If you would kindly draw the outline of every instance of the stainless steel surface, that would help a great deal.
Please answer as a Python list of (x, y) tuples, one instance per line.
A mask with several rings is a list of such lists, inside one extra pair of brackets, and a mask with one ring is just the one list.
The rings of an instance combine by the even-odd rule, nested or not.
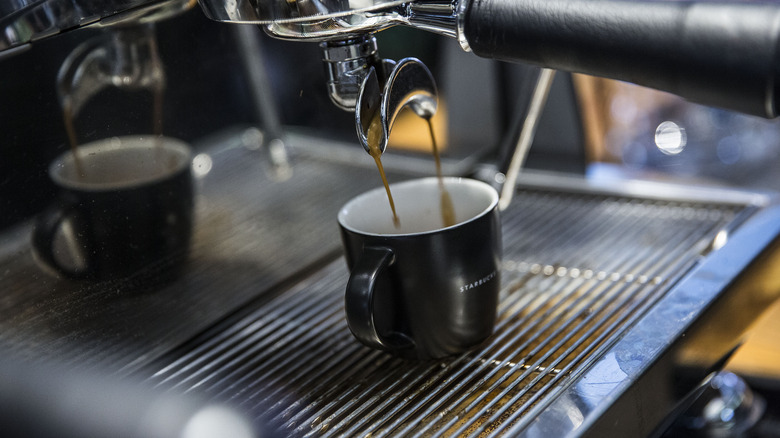
[[(674, 352), (726, 297), (731, 287), (780, 235), (779, 207), (758, 196), (620, 181), (597, 187), (563, 178), (534, 182), (523, 176), (524, 189), (505, 215), (507, 255), (501, 317), (494, 339), (470, 354), (437, 362), (411, 363), (360, 347), (347, 332), (341, 309), (347, 270), (339, 259), (335, 212), (346, 199), (378, 182), (372, 165), (355, 166), (366, 154), (340, 156), (330, 149), (273, 161), (286, 169), (283, 179), (258, 146), (275, 156), (282, 141), (261, 141), (276, 136), (276, 122), (265, 120), (266, 133), (251, 129), (202, 151), (193, 164), (199, 182), (198, 226), (190, 264), (175, 283), (150, 284), (158, 266), (124, 281), (79, 284), (46, 275), (29, 251), (29, 221), (0, 235), (0, 347), (24, 358), (55, 359), (89, 373), (94, 366), (143, 377), (165, 390), (195, 392), (235, 402), (293, 435), (405, 434), (435, 435), (494, 434), (536, 436), (595, 435), (606, 430), (626, 436), (647, 435), (673, 405), (678, 378)], [(527, 39), (510, 35), (532, 29), (489, 9), (499, 2), (410, 2), (325, 2), (338, 9), (325, 9), (316, 1), (268, 3), (284, 8), (316, 7), (263, 24), (266, 31), (280, 38), (334, 41), (402, 23), (458, 38), (465, 49), (463, 5), (480, 5), (487, 18), (508, 18), (506, 28), (474, 22), (470, 28), (510, 36), (495, 44), (502, 48)], [(190, 41), (181, 70), (188, 81), (169, 99), (180, 134), (198, 138), (234, 123), (256, 123), (245, 107), (271, 101), (257, 73), (249, 86), (258, 88), (253, 103), (245, 106), (246, 88), (235, 76), (228, 49), (242, 43), (201, 32), (206, 26), (193, 23), (167, 31), (171, 41)], [(76, 46), (80, 32), (17, 58), (29, 67), (5, 71), (37, 71), (37, 81), (9, 76), (9, 108), (22, 101), (33, 109), (9, 112), (8, 147), (7, 193), (23, 193), (17, 205), (32, 202), (46, 188), (29, 184), (39, 172), (27, 163), (48, 163), (47, 153), (63, 146), (61, 132), (36, 133), (59, 125), (59, 112), (44, 112), (57, 98), (45, 93), (55, 78), (37, 67)], [(43, 39), (74, 28), (147, 24), (192, 7), (194, 1), (13, 1), (0, 6), (0, 59)], [(762, 50), (731, 50), (732, 54), (769, 54), (755, 58), (732, 57), (730, 66), (762, 66), (774, 64), (776, 34)], [(549, 51), (537, 49), (560, 38), (545, 38), (521, 49), (559, 55), (590, 41), (574, 29), (572, 39)], [(713, 39), (694, 38), (690, 41), (715, 41), (714, 59), (720, 64), (723, 45), (740, 48), (745, 40), (713, 27)], [(703, 81), (694, 68), (687, 81), (711, 85), (718, 102), (741, 99), (740, 87), (717, 87), (721, 82)], [(581, 57), (596, 62), (590, 72), (612, 75), (601, 68), (639, 65), (619, 50), (617, 58)], [(651, 34), (670, 38), (672, 44), (637, 44), (673, 54), (681, 44), (676, 32), (689, 29), (672, 26), (671, 31)], [(100, 136), (126, 119), (111, 112), (87, 128)], [(236, 9), (223, 9), (227, 21), (241, 21), (244, 13), (259, 13), (255, 2), (236, 2)], [(307, 71), (296, 57), (281, 73), (276, 62), (265, 62), (276, 79)], [(670, 67), (652, 78), (674, 77), (688, 68), (670, 60), (650, 67)], [(234, 87), (195, 74), (214, 64)], [(262, 63), (250, 43), (241, 46), (249, 71)], [(573, 29), (552, 12), (552, 26), (541, 26), (557, 36)], [(311, 96), (296, 87), (280, 100), (293, 106)], [(717, 360), (735, 345), (728, 336), (712, 351)], [(317, 109), (294, 114), (294, 122), (319, 116)], [(539, 60), (518, 50), (506, 50), (511, 59)], [(602, 2), (606, 13), (631, 2)], [(460, 165), (459, 175), (472, 170), (473, 160)], [(427, 156), (423, 162), (422, 174), (433, 173)], [(581, 71), (565, 61), (552, 67)], [(615, 26), (631, 35), (639, 26)], [(410, 169), (410, 161), (401, 159), (396, 169)], [(584, 2), (543, 2), (565, 7)], [(304, 139), (316, 149), (325, 140)], [(718, 365), (708, 354), (701, 365)], [(36, 213), (20, 210), (17, 221)], [(510, 0), (503, 5), (539, 5)], [(737, 80), (738, 85), (764, 82)], [(636, 23), (648, 23), (641, 13)]]
[(332, 102), (341, 109), (354, 112), (357, 136), (364, 149), (371, 155), (368, 137), (373, 136), (381, 153), (385, 151), (393, 124), (400, 111), (408, 105), (418, 116), (429, 119), (436, 113), (438, 94), (434, 78), (426, 66), (416, 58), (405, 58), (397, 62), (379, 58), (376, 39), (373, 35), (365, 35), (359, 38), (332, 42), (324, 42), (320, 44), (327, 73), (327, 84), (328, 94)]
[(758, 422), (765, 413), (767, 408), (766, 401), (758, 394), (753, 392), (746, 382), (736, 374), (726, 371), (722, 371), (711, 375), (695, 393), (697, 397), (677, 421), (678, 426), (671, 435), (689, 432), (701, 437), (716, 438), (724, 438), (751, 435), (750, 431)]
[(378, 117), (379, 125), (372, 129), (381, 129), (376, 146), (383, 154), (386, 149), (391, 130), (396, 119), (401, 110), (407, 106), (418, 116), (428, 120), (435, 115), (438, 104), (438, 92), (434, 78), (426, 66), (416, 58), (405, 58), (396, 63), (388, 64), (392, 68), (383, 84), (378, 83), (378, 75), (375, 69), (371, 69), (368, 74), (362, 82), (355, 112), (356, 118), (356, 130), (361, 144), (366, 151), (371, 154), (368, 136), (377, 134), (370, 134), (372, 125)]
[[(767, 198), (730, 193), (687, 191), (678, 199), (652, 199), (591, 190), (581, 185), (565, 192), (538, 185), (521, 190), (503, 216), (505, 251), (502, 298), (496, 332), (487, 343), (467, 354), (434, 362), (409, 362), (361, 346), (348, 332), (343, 315), (343, 291), (348, 272), (340, 259), (272, 296), (263, 297), (141, 372), (158, 388), (195, 393), (240, 404), (262, 422), (269, 422), (289, 436), (481, 436), (486, 435), (559, 436), (584, 434), (621, 397), (622, 392), (654, 368), (659, 357), (711, 303), (724, 293), (726, 285), (780, 233), (777, 208), (765, 205)], [(671, 407), (658, 405), (644, 413), (649, 423)], [(702, 278), (702, 272), (710, 272), (712, 285), (699, 285), (692, 297), (690, 287)], [(721, 247), (713, 250), (713, 240), (725, 231), (732, 237)], [(657, 193), (664, 186), (648, 187)]]
[(348, 3), (336, 0), (293, 1), (289, 2), (276, 0), (265, 2), (260, 7), (256, 7), (250, 1), (242, 0), (237, 1), (223, 0), (202, 0), (200, 3), (207, 17), (219, 21), (239, 23), (251, 23), (262, 24), (267, 32), (279, 38), (288, 39), (322, 41), (330, 39), (342, 39), (359, 36), (394, 25), (394, 13), (385, 11), (388, 7), (391, 12), (404, 4), (404, 0), (370, 0), (354, 6)]
[(403, 2), (399, 0), (370, 0), (354, 3), (345, 2), (337, 0), (307, 0), (299, 1), (267, 0), (259, 3), (243, 0), (234, 1), (226, 0), (203, 0), (201, 4), (209, 18), (221, 21), (264, 24), (275, 21), (290, 22), (312, 22), (321, 21), (328, 18), (335, 18), (357, 13), (365, 13), (401, 5)]
[(112, 437), (135, 438), (205, 438), (209, 437), (254, 438), (263, 437), (247, 418), (232, 407), (213, 403), (193, 397), (159, 393), (130, 380), (119, 380), (107, 373), (94, 370), (66, 371), (52, 363), (45, 364), (16, 360), (5, 353), (0, 362), (0, 422), (3, 426), (3, 436), (13, 438), (101, 438)]
[(100, 25), (112, 25), (118, 23), (146, 23), (161, 20), (180, 13), (195, 5), (195, 0), (122, 0), (100, 1), (64, 0), (11, 0), (3, 3), (0, 10), (0, 60), (6, 54), (11, 54), (22, 50), (30, 43), (62, 32), (96, 23)]
[(276, 94), (266, 67), (263, 62), (264, 57), (264, 48), (259, 29), (247, 26), (233, 26), (232, 29), (240, 49), (241, 60), (247, 73), (252, 100), (259, 119), (258, 123), (262, 128), (264, 134), (257, 139), (257, 145), (265, 148), (267, 152), (267, 158), (273, 167), (272, 179), (285, 181), (293, 175), (285, 142), (285, 130), (281, 122), (278, 105), (273, 102)]
[(367, 186), (380, 183), (372, 162), (361, 150), (353, 148), (353, 162), (367, 161), (365, 168), (317, 161), (303, 156), (293, 156), (293, 175), (285, 180), (276, 179), (277, 171), (268, 161), (266, 151), (258, 150), (260, 131), (249, 129), (215, 139), (215, 146), (207, 146), (194, 158), (193, 169), (196, 179), (196, 208), (195, 229), (190, 259), (181, 276), (174, 283), (159, 285), (146, 281), (157, 273), (154, 266), (132, 278), (98, 283), (71, 281), (50, 276), (34, 261), (29, 244), (31, 224), (25, 223), (0, 235), (0, 282), (3, 292), (0, 302), (0, 346), (22, 358), (55, 359), (62, 363), (101, 365), (110, 370), (131, 369), (144, 364), (188, 339), (253, 298), (264, 293), (297, 273), (337, 256), (340, 245), (335, 217), (340, 206)]
[(549, 93), (555, 73), (555, 70), (543, 69), (539, 72), (529, 104), (528, 109), (515, 145), (509, 165), (506, 171), (504, 184), (501, 191), (501, 196), (499, 204), (499, 209), (504, 210), (509, 206), (516, 190), (517, 178), (526, 159), (534, 138), (542, 112), (547, 101)]
[[(770, 118), (776, 117), (774, 82), (776, 59), (775, 45), (779, 35), (776, 22), (780, 12), (774, 4), (759, 2), (673, 2), (604, 0), (599, 2), (570, 0), (551, 2), (500, 0), (481, 1), (461, 0), (419, 0), (402, 3), (394, 1), (340, 2), (332, 0), (269, 0), (257, 3), (227, 0), (200, 0), (208, 17), (221, 21), (262, 24), (269, 34), (279, 38), (320, 41), (352, 39), (396, 25), (411, 26), (456, 38), (463, 49), (488, 58), (532, 63), (543, 67), (625, 80), (677, 94), (697, 102)], [(732, 57), (723, 57), (724, 47), (728, 47)]]
[(75, 48), (62, 64), (57, 76), (57, 91), (61, 106), (69, 113), (71, 117), (76, 117), (82, 108), (90, 99), (104, 88), (110, 86), (131, 90), (145, 89), (162, 94), (165, 87), (165, 74), (156, 39), (154, 27), (151, 23), (131, 26), (114, 27), (109, 31), (85, 42)]
[(322, 51), (327, 74), (326, 84), (331, 101), (339, 108), (346, 111), (352, 111), (356, 108), (360, 93), (361, 85), (371, 68), (378, 69), (382, 78), (387, 77), (383, 61), (379, 58), (376, 40), (374, 36), (365, 35), (359, 38), (331, 42), (324, 42), (320, 44)]
[[(219, 21), (262, 24), (270, 35), (283, 38), (320, 41), (327, 74), (326, 84), (331, 101), (340, 109), (356, 112), (356, 125), (359, 139), (367, 151), (366, 133), (380, 100), (383, 132), (380, 150), (384, 152), (392, 123), (400, 108), (409, 104), (421, 117), (430, 117), (436, 110), (436, 87), (430, 72), (421, 62), (401, 62), (397, 67), (393, 61), (383, 60), (378, 56), (376, 40), (372, 32), (397, 24), (415, 24), (424, 29), (453, 37), (458, 35), (458, 18), (462, 13), (456, 0), (419, 1), (408, 4), (393, 0), (372, 0), (360, 3), (347, 3), (329, 0), (280, 1), (272, 0), (255, 4), (243, 1), (202, 0), (201, 4), (208, 17)], [(361, 101), (365, 107), (358, 108)], [(367, 91), (372, 95), (364, 96)]]
[(298, 1), (270, 0), (256, 3), (245, 0), (199, 0), (204, 12), (211, 19), (224, 22), (260, 24), (273, 36), (284, 39), (323, 41), (328, 40), (339, 40), (364, 35), (399, 24), (408, 25), (447, 36), (457, 38), (465, 44), (465, 37), (462, 37), (462, 5), (456, 0), (420, 0), (412, 2), (400, 0), (371, 0), (359, 2), (346, 2), (335, 0), (308, 0)]

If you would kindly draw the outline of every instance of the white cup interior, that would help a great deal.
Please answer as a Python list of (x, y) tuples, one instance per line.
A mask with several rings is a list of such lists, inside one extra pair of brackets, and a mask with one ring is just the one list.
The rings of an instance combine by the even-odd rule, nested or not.
[[(430, 177), (390, 185), (401, 227), (396, 228), (393, 222), (392, 211), (384, 187), (379, 187), (355, 197), (342, 208), (338, 215), (339, 223), (348, 229), (362, 234), (393, 235), (415, 234), (429, 232), (445, 228), (442, 219), (441, 199), (442, 195), (438, 178)], [(444, 186), (451, 198), (455, 214), (455, 226), (481, 216), (495, 207), (498, 202), (498, 195), (495, 189), (485, 183), (475, 180), (463, 178), (447, 177), (444, 181)]]
[(51, 164), (49, 171), (51, 178), (61, 186), (87, 190), (107, 190), (138, 185), (159, 180), (176, 173), (190, 164), (190, 149), (184, 142), (172, 138), (148, 136), (131, 136), (104, 139), (77, 147), (78, 163), (70, 151), (64, 153)]

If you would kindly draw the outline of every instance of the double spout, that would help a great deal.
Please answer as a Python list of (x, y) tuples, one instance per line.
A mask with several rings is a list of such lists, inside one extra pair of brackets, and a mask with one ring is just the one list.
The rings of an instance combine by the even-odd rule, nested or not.
[[(374, 141), (383, 152), (398, 108), (408, 105), (424, 118), (435, 111), (435, 86), (426, 68), (416, 61), (391, 66), (377, 56), (373, 33), (395, 25), (409, 26), (455, 38), (463, 49), (482, 57), (533, 64), (545, 68), (586, 74), (625, 81), (676, 94), (696, 103), (728, 109), (768, 118), (778, 117), (780, 111), (778, 79), (780, 75), (780, 7), (777, 3), (686, 1), (675, 2), (608, 0), (369, 0), (354, 3), (338, 0), (257, 0), (229, 0), (199, 0), (207, 16), (218, 21), (260, 24), (268, 34), (277, 38), (321, 42), (329, 72), (328, 85), (332, 100), (342, 109), (355, 109), (358, 138), (366, 150)], [(348, 62), (335, 60), (330, 54), (353, 44), (355, 57)], [(379, 120), (379, 128), (371, 129), (373, 120)]]
[(104, 33), (81, 44), (67, 57), (60, 68), (57, 78), (57, 90), (61, 105), (71, 117), (75, 117), (91, 98), (106, 87), (113, 87), (131, 90), (145, 89), (160, 93), (165, 87), (165, 76), (157, 45), (153, 24), (137, 24), (135, 25), (110, 27)]
[(368, 74), (363, 80), (355, 112), (356, 116), (356, 127), (359, 140), (366, 151), (371, 155), (373, 147), (380, 153), (384, 153), (392, 126), (398, 114), (404, 107), (408, 107), (420, 117), (427, 119), (433, 117), (437, 109), (437, 89), (433, 78), (427, 67), (417, 59), (411, 58), (405, 58), (395, 64), (383, 86), (380, 86), (375, 69), (371, 68)]
[[(357, 41), (364, 41), (376, 32), (397, 25), (410, 26), (455, 38), (463, 49), (483, 57), (528, 63), (551, 69), (582, 73), (630, 82), (673, 93), (698, 103), (770, 118), (780, 115), (778, 79), (780, 75), (780, 6), (775, 2), (711, 2), (704, 0), (662, 2), (651, 0), (362, 0), (356, 3), (337, 0), (198, 0), (205, 14), (218, 21), (259, 24), (270, 35), (283, 39), (325, 42), (328, 50)], [(340, 63), (333, 73), (333, 87), (348, 86), (331, 94), (339, 107), (355, 109), (360, 89), (373, 67), (382, 93), (392, 70), (385, 68), (383, 59), (376, 57), (365, 62)], [(137, 20), (133, 12), (159, 9), (168, 4), (190, 6), (194, 0), (135, 0), (127, 1), (99, 2), (111, 5), (94, 16), (118, 21)], [(12, 41), (0, 41), (0, 51), (24, 43), (13, 30), (28, 22), (27, 18), (44, 6), (83, 3), (76, 1), (44, 0), (40, 2), (22, 2), (25, 6), (0, 11), (13, 25), (4, 34), (13, 36)], [(58, 24), (57, 29), (68, 28)]]
[[(695, 102), (771, 118), (779, 114), (777, 79), (780, 74), (780, 5), (771, 1), (740, 2), (620, 0), (363, 0), (356, 2), (337, 0), (197, 0), (206, 16), (218, 21), (259, 24), (270, 35), (282, 39), (327, 42), (356, 40), (395, 25), (410, 26), (455, 38), (464, 49), (483, 57), (531, 63), (545, 68), (582, 73), (626, 81), (676, 94)], [(33, 2), (21, 1), (0, 9), (0, 21), (8, 25), (0, 37), (0, 57), (23, 49), (31, 41), (91, 23), (158, 20), (157, 15), (175, 14), (192, 6), (196, 0), (112, 0), (101, 2), (85, 2), (77, 0), (41, 0)]]
[(320, 44), (328, 74), (327, 85), (330, 98), (337, 107), (349, 111), (354, 111), (358, 139), (367, 152), (372, 153), (371, 149), (375, 148), (380, 154), (385, 152), (390, 131), (399, 112), (407, 106), (419, 116), (428, 119), (436, 113), (438, 94), (434, 78), (427, 67), (420, 61), (414, 58), (407, 58), (397, 61), (379, 58), (375, 36), (366, 35), (362, 37), (345, 41), (325, 42)]
[[(437, 107), (437, 89), (432, 74), (422, 62), (414, 58), (406, 58), (397, 62), (376, 57), (376, 42), (372, 35), (368, 40), (360, 41), (353, 45), (360, 47), (370, 47), (374, 50), (354, 51), (367, 55), (358, 59), (351, 59), (339, 62), (326, 62), (330, 67), (331, 74), (328, 85), (333, 102), (343, 109), (355, 112), (356, 129), (359, 142), (370, 155), (374, 149), (380, 154), (385, 151), (390, 132), (397, 116), (404, 107), (408, 107), (420, 117), (428, 119), (435, 114)], [(327, 53), (328, 47), (323, 46)]]
[(395, 25), (411, 26), (456, 38), (464, 49), (483, 57), (531, 63), (546, 68), (588, 74), (626, 81), (676, 94), (695, 102), (765, 117), (776, 117), (779, 110), (777, 100), (780, 69), (780, 5), (773, 2), (741, 2), (677, 1), (673, 2), (608, 0), (367, 0), (357, 3), (334, 0), (265, 0), (252, 7), (249, 0), (200, 0), (206, 15), (216, 20), (260, 24), (272, 36), (284, 39), (327, 41), (351, 39)]

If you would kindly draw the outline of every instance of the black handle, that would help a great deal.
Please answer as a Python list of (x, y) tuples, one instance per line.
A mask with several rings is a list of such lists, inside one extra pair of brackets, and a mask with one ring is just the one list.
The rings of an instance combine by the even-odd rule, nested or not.
[(345, 300), (345, 308), (348, 326), (351, 331), (359, 341), (370, 347), (383, 350), (393, 350), (406, 349), (413, 346), (413, 342), (405, 335), (396, 332), (386, 336), (380, 335), (375, 324), (374, 311), (375, 291), (378, 279), (394, 261), (394, 255), (391, 249), (382, 247), (365, 247), (352, 271), (347, 286)]
[(472, 0), (466, 10), (464, 33), (473, 52), (479, 56), (512, 61), (521, 61), (556, 69), (622, 80), (673, 93), (695, 102), (770, 118), (777, 116), (775, 80), (780, 71), (778, 40), (780, 36), (780, 4), (746, 3), (738, 4), (698, 2), (595, 0)]
[[(32, 234), (32, 247), (38, 260), (53, 270), (71, 278), (82, 278), (90, 276), (93, 272), (89, 260), (85, 260), (87, 264), (83, 269), (73, 268), (67, 266), (60, 262), (55, 252), (54, 243), (57, 234), (61, 228), (64, 221), (70, 219), (74, 220), (78, 219), (78, 211), (73, 204), (53, 205), (38, 216)], [(86, 244), (85, 239), (81, 239), (80, 244)], [(90, 251), (85, 251), (84, 254), (87, 258)]]

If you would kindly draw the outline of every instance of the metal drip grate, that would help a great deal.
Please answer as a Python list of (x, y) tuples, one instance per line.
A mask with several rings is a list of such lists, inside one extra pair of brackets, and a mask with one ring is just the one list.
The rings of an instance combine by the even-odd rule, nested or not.
[(227, 400), (254, 414), (258, 422), (273, 426), (288, 436), (509, 436), (528, 427), (539, 412), (552, 403), (571, 380), (585, 370), (710, 249), (717, 232), (738, 222), (751, 211), (743, 206), (687, 203), (524, 189), (503, 216), (504, 238), (503, 290), (495, 334), (484, 345), (464, 355), (431, 362), (406, 361), (359, 345), (349, 332), (344, 321), (343, 292), (348, 274), (343, 259), (333, 262), (293, 286), (257, 300), (254, 305), (217, 326), (157, 363), (146, 376), (156, 386), (174, 391), (202, 393), (219, 400)]

